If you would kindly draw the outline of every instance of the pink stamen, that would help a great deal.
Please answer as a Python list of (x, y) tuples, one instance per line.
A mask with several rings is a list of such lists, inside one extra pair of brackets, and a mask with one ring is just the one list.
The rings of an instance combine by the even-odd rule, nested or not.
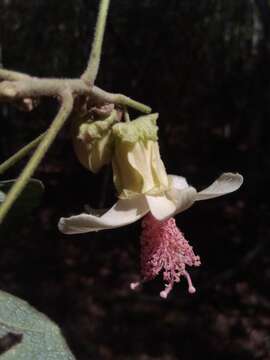
[(188, 283), (188, 290), (190, 294), (192, 294), (196, 292), (196, 288), (193, 286), (191, 278), (188, 272), (186, 271), (184, 271), (183, 274), (186, 278)]
[(141, 282), (132, 282), (134, 283), (130, 283), (130, 288), (131, 290), (135, 290), (137, 288), (141, 285)]
[[(148, 281), (153, 279), (158, 275), (160, 271), (163, 271), (163, 279), (167, 284), (164, 290), (159, 293), (162, 298), (166, 298), (172, 289), (174, 284), (180, 281), (181, 276), (184, 276), (187, 280), (189, 293), (195, 293), (196, 289), (193, 285), (189, 274), (186, 270), (186, 266), (200, 266), (200, 258), (194, 254), (193, 250), (184, 236), (177, 226), (173, 218), (163, 221), (159, 221), (156, 219), (149, 213), (144, 218), (142, 223), (141, 246), (141, 264), (142, 282)], [(140, 283), (131, 283), (131, 288), (134, 289), (138, 287)]]
[(168, 295), (171, 291), (173, 288), (173, 283), (169, 283), (171, 284), (167, 284), (166, 283), (165, 288), (164, 290), (160, 292), (160, 297), (166, 299)]

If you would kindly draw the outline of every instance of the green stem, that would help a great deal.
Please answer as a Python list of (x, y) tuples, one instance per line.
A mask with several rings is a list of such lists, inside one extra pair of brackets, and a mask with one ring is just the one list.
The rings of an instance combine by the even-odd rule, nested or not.
[(14, 165), (22, 158), (28, 154), (28, 152), (32, 150), (35, 146), (39, 144), (39, 143), (43, 138), (45, 134), (46, 133), (43, 133), (31, 142), (22, 148), (12, 156), (5, 161), (0, 165), (0, 175), (4, 173), (7, 170)]
[(16, 182), (8, 193), (4, 202), (0, 208), (0, 223), (1, 223), (11, 207), (21, 193), (28, 182), (30, 178), (41, 161), (60, 130), (64, 124), (71, 112), (73, 107), (73, 98), (71, 93), (68, 89), (62, 96), (62, 104), (59, 111), (56, 116), (51, 125), (44, 136), (42, 140), (29, 161), (18, 178)]
[(130, 122), (130, 117), (127, 109), (125, 106), (124, 111), (124, 121), (126, 122)]
[(130, 107), (135, 109), (143, 113), (149, 113), (151, 112), (151, 108), (150, 107), (146, 105), (136, 101), (124, 95), (120, 94), (115, 94), (115, 98), (114, 101), (117, 105), (118, 104), (122, 105), (126, 107)]
[(148, 106), (144, 104), (134, 100), (122, 94), (112, 93), (107, 92), (102, 89), (97, 87), (98, 86), (92, 86), (90, 94), (91, 94), (98, 99), (100, 99), (107, 102), (112, 103), (119, 105), (121, 105), (124, 107), (129, 107), (134, 109), (143, 113), (151, 113), (152, 109)]
[(110, 4), (110, 0), (100, 0), (100, 4), (94, 37), (91, 52), (86, 70), (81, 77), (87, 84), (93, 85), (97, 76), (98, 71), (100, 62), (103, 41), (106, 24), (108, 9)]

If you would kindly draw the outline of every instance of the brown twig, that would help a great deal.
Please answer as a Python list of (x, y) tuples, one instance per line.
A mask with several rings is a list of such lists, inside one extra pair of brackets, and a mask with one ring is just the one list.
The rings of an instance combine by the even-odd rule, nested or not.
[(117, 94), (108, 92), (96, 86), (88, 86), (83, 79), (62, 79), (44, 78), (32, 77), (26, 74), (18, 73), (10, 70), (0, 69), (0, 78), (3, 82), (0, 82), (0, 101), (2, 100), (12, 102), (19, 99), (29, 98), (52, 97), (58, 97), (65, 88), (69, 87), (72, 93), (73, 97), (82, 96), (90, 98), (93, 103), (101, 104), (110, 103), (123, 106), (124, 107), (130, 107), (141, 112), (146, 113), (151, 112), (151, 108), (126, 96), (122, 94)]

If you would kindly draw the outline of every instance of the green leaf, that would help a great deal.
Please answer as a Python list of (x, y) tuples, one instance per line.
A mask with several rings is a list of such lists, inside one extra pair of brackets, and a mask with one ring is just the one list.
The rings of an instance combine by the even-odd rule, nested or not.
[[(35, 179), (30, 179), (30, 180), (10, 211), (5, 222), (5, 223), (14, 225), (14, 224), (25, 220), (26, 216), (30, 215), (35, 208), (39, 205), (42, 195), (44, 191), (44, 187), (43, 183), (39, 180)], [(16, 181), (16, 179), (12, 180), (0, 181), (0, 204), (1, 202), (1, 194), (7, 194), (10, 189)]]
[(32, 307), (26, 302), (12, 295), (2, 291), (0, 291), (0, 336), (3, 337), (10, 333), (21, 336), (21, 341), (17, 344), (5, 352), (0, 356), (0, 360), (75, 360), (74, 356), (69, 349), (64, 339), (58, 326), (49, 319), (49, 318)]

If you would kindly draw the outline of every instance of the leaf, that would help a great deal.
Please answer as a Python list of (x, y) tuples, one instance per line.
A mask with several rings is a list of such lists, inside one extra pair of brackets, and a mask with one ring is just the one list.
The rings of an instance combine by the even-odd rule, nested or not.
[[(14, 227), (15, 221), (17, 225), (17, 223), (25, 220), (26, 216), (32, 213), (33, 210), (39, 205), (42, 195), (44, 191), (44, 187), (43, 183), (39, 180), (35, 179), (30, 179), (30, 180), (10, 211), (5, 222), (5, 223), (10, 224)], [(10, 189), (16, 181), (16, 179), (12, 180), (0, 181), (0, 204), (1, 202), (1, 194), (7, 194)]]
[(3, 338), (9, 334), (13, 334), (21, 337), (21, 341), (17, 344), (5, 352), (0, 356), (0, 360), (75, 360), (74, 356), (69, 349), (64, 339), (58, 326), (49, 319), (49, 318), (32, 307), (26, 302), (12, 295), (2, 291), (0, 291), (0, 336)]

